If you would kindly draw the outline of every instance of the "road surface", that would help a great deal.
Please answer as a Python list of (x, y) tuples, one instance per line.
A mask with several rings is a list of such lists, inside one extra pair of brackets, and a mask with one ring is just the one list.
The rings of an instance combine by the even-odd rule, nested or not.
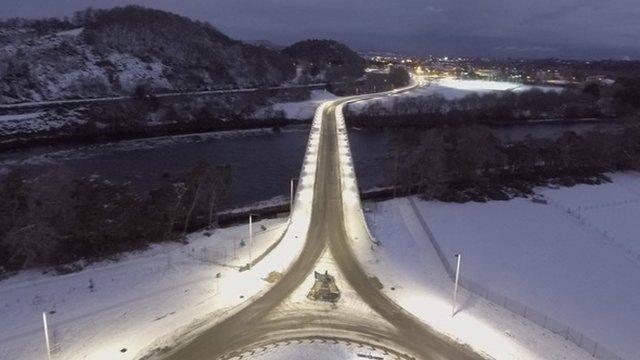
[[(322, 333), (332, 333), (355, 340), (370, 339), (409, 358), (465, 360), (483, 358), (466, 347), (456, 343), (435, 332), (389, 299), (370, 282), (369, 278), (353, 254), (345, 228), (342, 201), (341, 174), (339, 169), (338, 136), (336, 121), (336, 107), (342, 103), (374, 97), (381, 94), (340, 99), (329, 104), (325, 108), (321, 122), (322, 130), (318, 149), (316, 179), (311, 221), (303, 252), (283, 277), (262, 296), (237, 313), (174, 348), (157, 349), (144, 359), (189, 360), (202, 360), (226, 358), (248, 348), (260, 346), (276, 341)], [(311, 310), (307, 313), (303, 310), (276, 316), (279, 307), (309, 275), (325, 249), (330, 251), (344, 277), (365, 303), (392, 326), (379, 327), (356, 317), (352, 319), (323, 313), (321, 321)]]

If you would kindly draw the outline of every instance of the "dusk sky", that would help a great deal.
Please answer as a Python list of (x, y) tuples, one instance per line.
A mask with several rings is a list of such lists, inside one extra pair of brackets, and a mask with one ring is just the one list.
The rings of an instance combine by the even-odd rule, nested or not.
[(357, 50), (397, 51), (421, 55), (428, 54), (458, 56), (486, 56), (524, 58), (555, 57), (566, 58), (640, 58), (640, 0), (431, 0), (309, 0), (120, 0), (0, 0), (1, 17), (62, 17), (87, 7), (106, 8), (134, 3), (175, 12), (195, 19), (207, 21), (231, 37), (246, 40), (267, 40), (284, 45), (307, 38), (331, 38), (344, 42)]

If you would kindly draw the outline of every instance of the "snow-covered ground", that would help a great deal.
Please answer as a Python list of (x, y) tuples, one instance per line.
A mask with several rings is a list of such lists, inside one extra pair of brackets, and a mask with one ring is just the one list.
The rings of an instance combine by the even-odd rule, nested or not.
[(60, 128), (64, 126), (80, 123), (75, 114), (70, 114), (64, 120), (57, 116), (53, 116), (45, 111), (39, 111), (28, 113), (18, 114), (0, 115), (0, 135), (23, 134), (42, 132), (49, 130)]
[[(562, 87), (547, 86), (523, 85), (525, 84), (502, 81), (474, 80), (466, 80), (450, 78), (444, 78), (434, 82), (432, 85), (436, 87), (435, 90), (453, 89), (462, 91), (459, 93), (451, 93), (448, 95), (465, 95), (471, 92), (482, 93), (497, 91), (513, 91), (517, 92), (538, 89), (546, 92), (549, 91), (562, 91)], [(464, 91), (468, 92), (466, 94), (462, 92)]]
[(511, 91), (518, 92), (529, 90), (536, 88), (546, 92), (551, 91), (562, 91), (562, 87), (546, 86), (536, 86), (507, 82), (479, 80), (465, 80), (450, 78), (446, 78), (434, 80), (429, 83), (425, 79), (416, 78), (424, 85), (407, 92), (381, 98), (356, 102), (350, 105), (349, 109), (356, 112), (362, 111), (367, 106), (373, 103), (378, 103), (388, 108), (392, 107), (395, 99), (402, 97), (425, 97), (438, 94), (448, 100), (457, 100), (471, 94), (483, 94), (495, 92)]
[(591, 355), (573, 344), (496, 304), (464, 291), (459, 298), (460, 310), (451, 320), (452, 283), (420, 222), (421, 216), (453, 266), (455, 253), (462, 253), (461, 273), (469, 279), (541, 313), (582, 333), (625, 359), (640, 359), (640, 262), (638, 240), (640, 236), (640, 173), (617, 173), (611, 175), (612, 183), (597, 185), (581, 185), (569, 188), (537, 188), (536, 192), (542, 195), (549, 201), (548, 205), (535, 203), (527, 199), (459, 204), (428, 202), (413, 198), (419, 213), (414, 211), (408, 198), (365, 205), (373, 210), (366, 215), (372, 231), (382, 245), (373, 251), (368, 243), (356, 243), (356, 250), (368, 270), (382, 281), (387, 295), (434, 327), (498, 359), (583, 359)]
[(294, 359), (315, 360), (351, 360), (374, 359), (384, 359), (389, 357), (384, 350), (378, 350), (362, 344), (350, 342), (336, 341), (321, 339), (310, 339), (306, 340), (296, 340), (276, 343), (263, 347), (249, 351), (231, 359), (233, 360), (249, 358), (253, 360), (290, 360)]
[[(237, 269), (249, 261), (248, 225), (229, 228), (191, 234), (188, 245), (172, 243), (156, 245), (145, 251), (129, 254), (117, 262), (106, 261), (90, 265), (80, 272), (57, 276), (51, 271), (45, 274), (38, 270), (25, 271), (0, 283), (0, 359), (34, 359), (46, 357), (41, 312), (47, 312), (55, 351), (54, 359), (132, 359), (150, 345), (153, 340), (162, 339), (183, 329), (193, 328), (233, 310), (270, 285), (255, 274), (259, 269), (241, 272)], [(259, 255), (281, 237), (287, 223), (287, 219), (274, 219), (254, 224), (253, 257)], [(273, 271), (283, 271), (281, 264), (287, 264), (286, 254), (282, 253), (273, 258), (264, 258)], [(126, 353), (119, 352), (126, 348)]]
[[(55, 276), (34, 270), (26, 271), (0, 282), (0, 358), (13, 360), (46, 358), (42, 314), (48, 312), (54, 350), (54, 359), (74, 360), (79, 359), (133, 359), (154, 348), (175, 344), (186, 333), (193, 334), (239, 310), (271, 285), (267, 280), (273, 271), (284, 273), (302, 251), (308, 229), (315, 186), (316, 164), (321, 129), (320, 124), (323, 106), (319, 106), (314, 120), (290, 220), (269, 220), (254, 225), (254, 242), (249, 242), (247, 225), (217, 231), (209, 235), (203, 232), (189, 235), (189, 245), (168, 244), (156, 245), (142, 253), (129, 255), (115, 263), (103, 262), (69, 275)], [(249, 270), (240, 272), (240, 267), (259, 258), (263, 258)]]
[(257, 118), (261, 118), (273, 113), (282, 111), (286, 119), (308, 120), (313, 118), (316, 108), (323, 102), (337, 99), (337, 97), (331, 93), (325, 90), (312, 90), (311, 95), (309, 100), (298, 102), (276, 103), (266, 108), (258, 110), (255, 115)]

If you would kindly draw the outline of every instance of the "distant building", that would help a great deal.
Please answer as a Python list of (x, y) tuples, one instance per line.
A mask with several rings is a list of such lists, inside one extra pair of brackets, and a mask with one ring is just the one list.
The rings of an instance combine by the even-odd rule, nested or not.
[(585, 82), (587, 83), (591, 82), (598, 83), (602, 85), (606, 85), (609, 86), (615, 84), (615, 80), (607, 78), (605, 75), (593, 75), (591, 76), (587, 76)]

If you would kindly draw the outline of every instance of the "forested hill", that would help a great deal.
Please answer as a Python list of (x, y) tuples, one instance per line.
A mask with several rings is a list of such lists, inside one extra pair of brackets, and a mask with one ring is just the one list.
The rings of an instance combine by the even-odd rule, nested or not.
[(231, 39), (210, 25), (166, 12), (134, 6), (104, 10), (87, 10), (77, 13), (71, 20), (28, 20), (14, 19), (0, 23), (0, 103), (130, 94), (141, 86), (153, 91), (180, 91), (278, 85), (295, 78), (295, 67), (290, 57), (264, 47), (251, 45)]
[(312, 39), (298, 42), (282, 50), (283, 53), (291, 57), (299, 67), (305, 68), (305, 75), (312, 79), (316, 78), (325, 81), (346, 81), (355, 79), (360, 77), (364, 74), (365, 60), (353, 50), (343, 44), (333, 40), (324, 40)]

